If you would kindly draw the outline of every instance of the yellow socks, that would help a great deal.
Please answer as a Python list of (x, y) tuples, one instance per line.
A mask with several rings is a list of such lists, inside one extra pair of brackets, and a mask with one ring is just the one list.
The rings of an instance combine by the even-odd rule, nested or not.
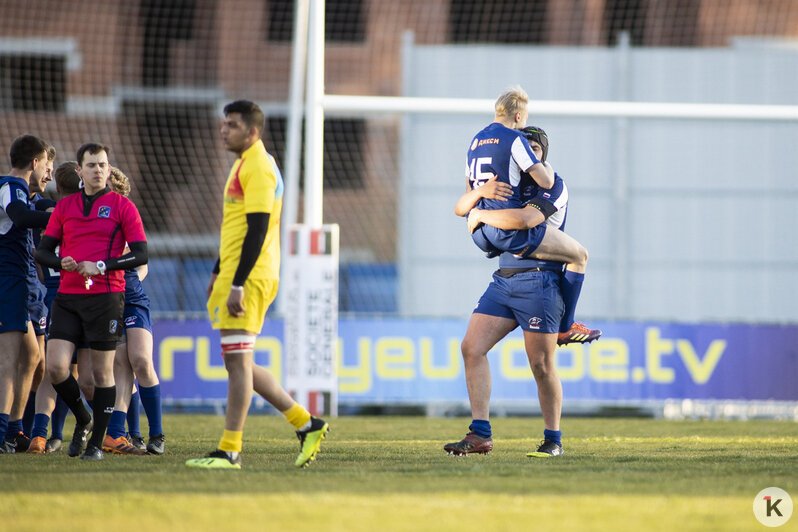
[(219, 445), (219, 449), (228, 452), (242, 452), (242, 445), (243, 431), (230, 431), (225, 429)]
[(295, 402), (288, 410), (282, 412), (288, 422), (292, 424), (298, 430), (302, 428), (309, 423), (311, 416), (309, 412), (302, 406)]

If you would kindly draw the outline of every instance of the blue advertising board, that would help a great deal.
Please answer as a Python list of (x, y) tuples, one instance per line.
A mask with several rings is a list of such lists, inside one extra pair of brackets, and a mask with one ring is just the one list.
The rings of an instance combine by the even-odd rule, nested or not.
[[(564, 397), (571, 400), (622, 401), (676, 399), (757, 400), (798, 401), (798, 326), (685, 324), (623, 322), (591, 323), (604, 331), (604, 337), (590, 345), (574, 344), (558, 348), (556, 364), (563, 384)], [(468, 323), (463, 320), (341, 319), (339, 323), (338, 362), (340, 403), (372, 403), (446, 401), (463, 401), (467, 396), (459, 345)], [(220, 352), (218, 331), (213, 331), (205, 320), (183, 321), (155, 320), (155, 366), (161, 379), (163, 398), (172, 401), (218, 401), (226, 398), (227, 379)], [(522, 332), (514, 330), (488, 354), (491, 363), (494, 400), (536, 399), (537, 390), (525, 355)], [(268, 320), (256, 343), (255, 361), (283, 379), (283, 320)]]

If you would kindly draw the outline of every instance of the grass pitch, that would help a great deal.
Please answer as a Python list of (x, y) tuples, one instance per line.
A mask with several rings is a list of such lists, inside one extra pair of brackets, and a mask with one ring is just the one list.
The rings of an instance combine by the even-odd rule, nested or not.
[[(216, 447), (224, 421), (217, 416), (169, 415), (163, 420), (168, 439), (166, 456), (130, 457), (107, 454), (100, 464), (67, 458), (65, 450), (51, 455), (0, 455), (0, 513), (5, 530), (23, 531), (232, 530), (418, 531), (591, 530), (697, 531), (764, 530), (752, 514), (753, 497), (763, 488), (777, 485), (788, 492), (798, 506), (798, 425), (790, 421), (670, 421), (647, 419), (563, 419), (565, 456), (557, 459), (529, 459), (524, 454), (536, 448), (543, 430), (541, 418), (498, 418), (493, 420), (494, 452), (487, 456), (452, 457), (442, 452), (443, 443), (459, 440), (466, 432), (469, 420), (409, 417), (345, 417), (330, 420), (332, 429), (315, 463), (306, 470), (292, 466), (299, 446), (290, 426), (281, 417), (251, 416), (246, 423), (243, 471), (200, 471), (183, 466), (186, 459), (201, 456)], [(798, 530), (796, 515), (781, 530)], [(64, 434), (72, 435), (69, 423)]]

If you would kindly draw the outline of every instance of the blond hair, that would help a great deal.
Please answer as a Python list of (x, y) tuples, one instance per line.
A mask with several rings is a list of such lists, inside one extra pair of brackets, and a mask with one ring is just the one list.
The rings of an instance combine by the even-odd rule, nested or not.
[(511, 117), (525, 109), (529, 101), (527, 93), (519, 86), (513, 86), (500, 95), (495, 102), (495, 112), (496, 116), (505, 117)]
[(115, 167), (111, 166), (109, 180), (112, 191), (126, 197), (129, 195), (131, 189), (129, 181), (127, 177), (122, 171)]

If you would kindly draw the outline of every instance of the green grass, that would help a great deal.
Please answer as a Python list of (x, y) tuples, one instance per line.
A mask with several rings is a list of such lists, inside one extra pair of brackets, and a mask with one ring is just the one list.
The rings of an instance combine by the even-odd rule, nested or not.
[[(4, 529), (18, 531), (71, 530), (291, 530), (360, 531), (389, 530), (646, 530), (758, 530), (764, 528), (752, 516), (753, 497), (764, 487), (781, 486), (798, 502), (798, 425), (792, 422), (670, 421), (647, 419), (563, 419), (566, 455), (558, 459), (528, 459), (524, 454), (536, 447), (543, 429), (541, 418), (500, 418), (494, 420), (494, 452), (487, 456), (451, 457), (442, 452), (442, 445), (465, 435), (468, 420), (409, 417), (345, 417), (331, 420), (332, 430), (315, 464), (301, 471), (292, 466), (299, 448), (290, 426), (280, 417), (252, 416), (246, 423), (243, 471), (198, 471), (184, 467), (185, 459), (201, 456), (216, 446), (224, 422), (219, 416), (169, 415), (164, 422), (167, 432), (167, 454), (162, 457), (132, 457), (108, 455), (98, 464), (68, 458), (64, 451), (50, 455), (0, 455), (0, 514)], [(797, 516), (779, 530), (798, 530)]]

